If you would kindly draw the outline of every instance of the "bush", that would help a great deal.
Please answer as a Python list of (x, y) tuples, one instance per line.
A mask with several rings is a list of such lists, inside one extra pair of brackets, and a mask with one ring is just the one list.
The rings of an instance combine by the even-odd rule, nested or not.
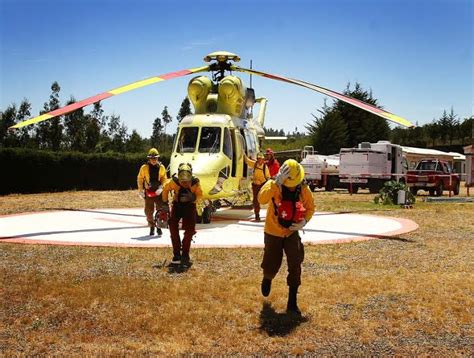
[[(125, 190), (136, 187), (136, 178), (139, 168), (146, 160), (144, 154), (126, 154), (120, 153), (88, 154), (76, 152), (56, 152), (16, 148), (0, 149), (0, 164), (2, 173), (1, 177), (0, 194), (19, 193), (32, 193), (74, 190)], [(168, 157), (162, 158), (163, 165), (167, 166), (169, 161)]]
[(385, 183), (381, 190), (380, 189), (379, 194), (374, 197), (374, 202), (377, 204), (389, 205), (393, 205), (397, 202), (397, 198), (399, 190), (405, 191), (406, 197), (406, 204), (413, 204), (416, 200), (415, 196), (409, 191), (407, 185), (403, 182), (398, 182), (393, 180)]

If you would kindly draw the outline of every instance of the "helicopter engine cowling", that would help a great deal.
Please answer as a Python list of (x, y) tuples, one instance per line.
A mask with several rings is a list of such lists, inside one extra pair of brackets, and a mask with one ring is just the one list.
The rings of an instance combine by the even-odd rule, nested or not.
[(208, 100), (213, 97), (211, 93), (212, 89), (212, 81), (208, 77), (204, 76), (199, 76), (190, 80), (188, 87), (188, 96), (194, 107), (196, 114), (201, 114), (209, 112), (208, 105)]
[(243, 84), (240, 78), (230, 75), (225, 77), (219, 82), (218, 89), (218, 98), (217, 113), (221, 113), (231, 115), (229, 116), (241, 117), (244, 115), (246, 100), (246, 88)]

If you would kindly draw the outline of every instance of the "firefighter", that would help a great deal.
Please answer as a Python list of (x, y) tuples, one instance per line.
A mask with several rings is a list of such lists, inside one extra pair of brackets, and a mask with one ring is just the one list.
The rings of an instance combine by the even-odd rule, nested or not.
[[(163, 192), (163, 201), (168, 203), (169, 193), (173, 191), (173, 199), (170, 217), (168, 222), (173, 249), (173, 255), (172, 264), (190, 265), (190, 257), (189, 255), (192, 237), (195, 233), (196, 217), (196, 201), (202, 197), (202, 190), (200, 184), (199, 179), (192, 175), (192, 168), (190, 164), (186, 163), (181, 163), (178, 168), (178, 173), (171, 178), (164, 187)], [(184, 236), (182, 242), (179, 233), (179, 221), (182, 220), (182, 229), (184, 229)]]
[(304, 249), (298, 231), (302, 229), (312, 217), (315, 210), (312, 193), (304, 181), (304, 169), (297, 161), (290, 159), (284, 162), (275, 178), (268, 181), (261, 189), (258, 196), (259, 204), (268, 204), (264, 230), (264, 254), (261, 266), (263, 270), (263, 279), (261, 285), (261, 292), (266, 298), (270, 293), (272, 280), (280, 269), (284, 252), (287, 258), (288, 268), (287, 283), (289, 290), (287, 312), (301, 315), (297, 302), (297, 290), (301, 283), (301, 267), (304, 257)]
[(275, 158), (273, 150), (271, 148), (267, 148), (265, 154), (265, 158), (267, 166), (268, 166), (271, 178), (275, 178), (279, 170), (280, 166), (280, 165), (277, 159)]
[[(144, 199), (145, 205), (144, 211), (145, 213), (150, 231), (149, 235), (153, 236), (155, 232), (155, 224), (153, 216), (156, 205), (156, 210), (160, 210), (163, 206), (162, 195), (163, 186), (167, 180), (166, 170), (159, 160), (160, 154), (156, 148), (151, 148), (148, 153), (147, 158), (147, 163), (142, 165), (137, 176), (137, 184), (139, 196)], [(157, 228), (157, 234), (162, 236), (162, 232), (161, 228)]]
[(265, 161), (265, 157), (263, 153), (259, 152), (257, 155), (257, 160), (250, 159), (244, 154), (245, 161), (250, 168), (253, 168), (252, 184), (253, 200), (253, 208), (255, 216), (255, 221), (260, 221), (260, 206), (258, 200), (258, 193), (261, 188), (270, 177), (270, 172), (268, 167)]

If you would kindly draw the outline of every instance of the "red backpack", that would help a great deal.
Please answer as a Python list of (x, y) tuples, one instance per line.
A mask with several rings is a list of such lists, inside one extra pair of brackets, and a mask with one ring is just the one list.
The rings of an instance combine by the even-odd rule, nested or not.
[(301, 184), (296, 187), (295, 191), (291, 191), (284, 186), (282, 186), (282, 198), (281, 202), (277, 205), (272, 197), (272, 199), (274, 206), (274, 210), (275, 214), (278, 218), (278, 221), (281, 226), (288, 228), (294, 223), (302, 221), (305, 217), (306, 210), (300, 200)]

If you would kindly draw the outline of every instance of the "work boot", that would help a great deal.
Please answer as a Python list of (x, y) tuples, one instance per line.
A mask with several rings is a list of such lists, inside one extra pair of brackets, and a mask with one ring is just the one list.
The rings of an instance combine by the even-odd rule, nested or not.
[(150, 231), (149, 235), (152, 236), (154, 236), (155, 232), (155, 228), (154, 227), (150, 227)]
[(181, 264), (185, 266), (188, 266), (190, 263), (190, 258), (189, 254), (186, 254), (184, 252), (181, 258)]
[(262, 282), (261, 283), (261, 291), (263, 296), (267, 298), (270, 293), (271, 289), (271, 285), (272, 281), (271, 279), (263, 278)]
[(181, 262), (181, 255), (179, 253), (175, 253), (173, 256), (173, 258), (171, 262), (173, 264), (180, 264)]
[(295, 314), (301, 316), (301, 312), (297, 305), (297, 293), (298, 287), (296, 286), (290, 286), (289, 289), (289, 293), (287, 307), (287, 313), (290, 313)]
[(163, 233), (162, 232), (161, 228), (157, 228), (157, 234), (158, 236), (162, 236)]

